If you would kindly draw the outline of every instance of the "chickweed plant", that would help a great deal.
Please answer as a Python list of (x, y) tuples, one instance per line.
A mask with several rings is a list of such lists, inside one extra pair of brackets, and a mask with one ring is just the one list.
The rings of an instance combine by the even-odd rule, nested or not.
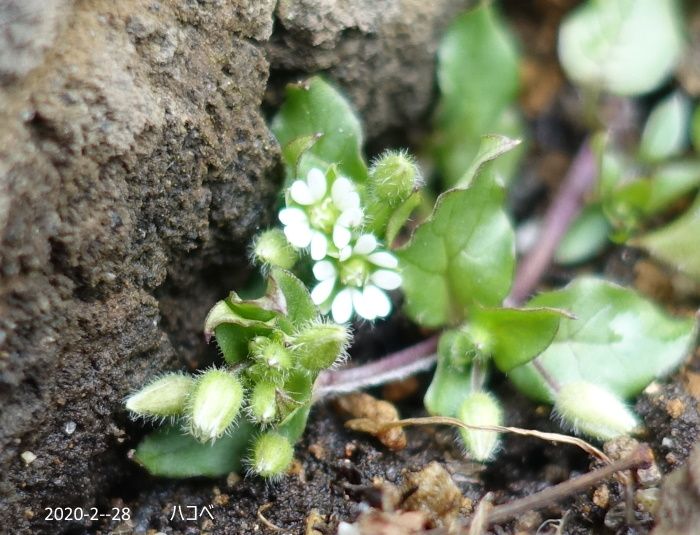
[[(268, 279), (265, 296), (246, 300), (234, 293), (214, 305), (204, 323), (205, 336), (215, 338), (225, 362), (191, 377), (177, 373), (161, 376), (128, 398), (125, 406), (134, 415), (170, 422), (143, 440), (134, 457), (153, 473), (168, 476), (218, 475), (242, 468), (267, 479), (283, 475), (292, 461), (294, 445), (304, 431), (318, 377), (343, 360), (351, 342), (350, 323), (388, 318), (402, 293), (403, 312), (420, 327), (437, 335), (437, 367), (424, 399), (427, 412), (482, 426), (502, 425), (509, 418), (488, 386), (494, 367), (528, 397), (554, 406), (553, 413), (569, 430), (601, 441), (636, 432), (641, 423), (627, 402), (657, 378), (675, 369), (693, 347), (697, 324), (692, 314), (675, 318), (634, 291), (592, 275), (576, 277), (565, 287), (542, 292), (526, 301), (514, 281), (517, 266), (516, 231), (505, 207), (507, 188), (517, 171), (527, 132), (513, 105), (518, 89), (518, 54), (513, 39), (490, 2), (460, 16), (448, 31), (438, 53), (439, 108), (428, 154), (447, 189), (434, 198), (425, 188), (416, 160), (404, 150), (386, 151), (369, 165), (362, 153), (363, 139), (360, 121), (342, 94), (319, 76), (288, 86), (285, 102), (270, 125), (281, 146), (287, 176), (278, 211), (279, 226), (261, 232), (252, 242), (253, 259)], [(698, 205), (667, 229), (649, 230), (646, 217), (660, 214), (698, 188), (700, 167), (684, 136), (689, 124), (689, 98), (674, 94), (652, 111), (634, 157), (623, 155), (597, 133), (586, 143), (590, 174), (598, 180), (598, 190), (569, 232), (587, 237), (577, 243), (566, 237), (557, 254), (561, 262), (580, 262), (595, 253), (605, 239), (636, 244), (693, 278), (700, 272), (697, 248), (679, 257), (684, 243), (697, 239)], [(572, 13), (562, 26), (560, 54), (567, 74), (589, 94), (623, 93), (626, 98), (655, 89), (667, 79), (677, 58), (674, 11), (665, 11), (673, 2), (611, 0), (603, 2), (591, 0)], [(594, 40), (597, 47), (615, 47), (619, 35), (636, 35), (649, 20), (660, 21), (669, 28), (644, 33), (643, 51), (657, 38), (672, 44), (664, 57), (654, 57), (641, 78), (631, 68), (621, 72), (605, 63), (615, 55), (596, 48), (601, 60), (590, 66), (584, 48), (592, 46), (587, 31), (610, 32), (611, 38)], [(499, 438), (495, 431), (461, 429), (460, 436), (470, 457), (483, 462), (496, 458)], [(593, 211), (597, 226), (580, 222)], [(600, 14), (614, 4), (619, 11)]]

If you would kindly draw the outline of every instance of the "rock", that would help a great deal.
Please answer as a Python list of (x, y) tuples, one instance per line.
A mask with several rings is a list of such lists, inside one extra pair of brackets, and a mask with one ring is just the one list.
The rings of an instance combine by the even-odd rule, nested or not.
[[(227, 271), (244, 275), (246, 242), (259, 227), (268, 223), (277, 187), (277, 148), (259, 109), (269, 73), (262, 44), (271, 34), (273, 2), (221, 1), (202, 2), (18, 1), (4, 2), (0, 8), (0, 321), (0, 406), (0, 468), (2, 472), (0, 522), (20, 533), (28, 531), (24, 509), (43, 511), (43, 506), (93, 506), (97, 495), (133, 470), (109, 424), (126, 422), (121, 399), (159, 371), (183, 367), (182, 353), (202, 353), (201, 327), (207, 308), (232, 286)], [(43, 460), (26, 466), (15, 461), (20, 452), (30, 449)], [(78, 430), (66, 439), (66, 421), (76, 421)]]
[(287, 78), (294, 79), (300, 72), (324, 72), (346, 92), (362, 116), (370, 137), (399, 126), (405, 128), (425, 116), (433, 101), (435, 81), (435, 56), (439, 36), (452, 17), (470, 4), (464, 0), (441, 0), (433, 2), (418, 0), (388, 0), (380, 3), (370, 0), (281, 0), (276, 10), (279, 27), (268, 46), (273, 69), (288, 74)]
[[(273, 222), (272, 212), (281, 176), (277, 145), (267, 128), (260, 107), (266, 91), (279, 95), (291, 68), (297, 76), (323, 69), (348, 91), (375, 134), (426, 115), (433, 95), (433, 55), (441, 29), (466, 1), (393, 0), (380, 8), (370, 1), (174, 0), (89, 0), (7, 0), (0, 3), (0, 407), (0, 522), (18, 533), (55, 532), (56, 525), (42, 524), (43, 506), (88, 508), (106, 502), (144, 475), (127, 457), (144, 432), (143, 425), (128, 422), (121, 401), (158, 372), (199, 366), (215, 353), (202, 342), (201, 325), (209, 307), (248, 276), (247, 247), (253, 233)], [(30, 464), (17, 461), (24, 451), (32, 451), (39, 460)], [(275, 12), (277, 31), (269, 44)]]

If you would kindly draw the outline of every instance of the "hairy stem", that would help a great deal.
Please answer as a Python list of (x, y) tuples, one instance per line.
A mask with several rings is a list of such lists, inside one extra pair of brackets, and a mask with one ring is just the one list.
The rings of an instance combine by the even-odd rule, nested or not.
[(433, 366), (436, 360), (435, 353), (439, 335), (434, 335), (429, 338), (409, 347), (386, 356), (376, 361), (360, 366), (336, 370), (326, 370), (319, 375), (314, 386), (314, 399), (319, 399), (327, 396), (355, 391), (364, 388), (402, 379), (419, 372), (424, 371)]

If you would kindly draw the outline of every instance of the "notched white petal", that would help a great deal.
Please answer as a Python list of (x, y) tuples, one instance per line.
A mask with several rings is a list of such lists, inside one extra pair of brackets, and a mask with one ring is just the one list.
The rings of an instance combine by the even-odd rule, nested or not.
[(377, 240), (373, 234), (362, 234), (357, 240), (354, 249), (355, 253), (361, 255), (367, 255), (371, 253), (376, 249), (377, 245)]
[(393, 254), (384, 251), (380, 251), (368, 255), (368, 260), (372, 263), (380, 267), (391, 269), (394, 269), (398, 267), (398, 260)]
[(334, 299), (332, 305), (331, 310), (334, 322), (342, 324), (349, 321), (353, 311), (352, 289), (346, 288), (338, 293)]
[(307, 217), (306, 213), (302, 210), (298, 208), (285, 208), (280, 211), (278, 217), (280, 221), (285, 225), (290, 225), (296, 223), (305, 222), (307, 221)]
[(338, 257), (338, 261), (342, 262), (348, 259), (352, 254), (352, 248), (349, 244), (339, 250)]
[(338, 217), (337, 222), (339, 224), (346, 227), (356, 227), (362, 224), (364, 216), (363, 211), (358, 207), (353, 208), (349, 208), (342, 212), (340, 216)]
[(341, 225), (335, 224), (333, 231), (333, 243), (338, 249), (342, 249), (348, 245), (350, 241), (352, 236), (350, 231), (346, 228)]
[(376, 317), (384, 317), (388, 316), (391, 310), (391, 302), (386, 294), (380, 289), (373, 285), (369, 285), (364, 288), (363, 295), (363, 299), (365, 303), (372, 311)]
[(332, 262), (325, 260), (324, 261), (316, 262), (313, 267), (313, 274), (317, 280), (322, 281), (336, 276), (336, 270)]
[(317, 305), (324, 303), (330, 296), (332, 292), (335, 285), (335, 278), (330, 278), (322, 281), (314, 287), (311, 293), (311, 297), (313, 302)]
[(352, 293), (353, 302), (353, 306), (357, 314), (363, 318), (372, 321), (377, 318), (376, 312), (373, 308), (371, 302), (365, 298), (365, 293), (358, 290), (353, 290)]
[(314, 232), (311, 241), (310, 253), (313, 260), (322, 260), (326, 255), (328, 247), (328, 242), (326, 237), (323, 233), (319, 232)]
[(309, 186), (305, 181), (297, 180), (291, 185), (290, 190), (290, 195), (292, 199), (297, 203), (303, 205), (309, 205), (314, 204), (315, 200), (311, 190)]
[(300, 223), (296, 224), (285, 226), (284, 231), (288, 241), (295, 247), (300, 248), (305, 248), (310, 244), (312, 237), (312, 232), (307, 223)]
[(307, 175), (307, 183), (314, 201), (315, 203), (324, 197), (326, 193), (327, 185), (325, 174), (319, 168), (312, 168)]
[(385, 290), (394, 290), (401, 286), (402, 278), (400, 274), (394, 271), (383, 269), (381, 269), (374, 272), (370, 277), (371, 281), (378, 287)]

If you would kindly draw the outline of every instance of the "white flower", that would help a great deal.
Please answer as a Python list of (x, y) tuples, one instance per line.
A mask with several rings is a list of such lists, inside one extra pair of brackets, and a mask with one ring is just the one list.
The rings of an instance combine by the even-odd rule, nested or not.
[(315, 263), (313, 267), (314, 276), (320, 282), (312, 289), (311, 296), (314, 303), (330, 310), (335, 323), (344, 323), (349, 321), (354, 313), (370, 321), (382, 317), (386, 317), (391, 312), (391, 302), (385, 291), (397, 289), (402, 284), (402, 276), (397, 272), (398, 260), (389, 252), (378, 249), (378, 243), (373, 234), (361, 234), (353, 245), (348, 244), (341, 250), (337, 259), (328, 259)]
[(308, 172), (306, 180), (295, 180), (288, 190), (289, 205), (279, 212), (279, 219), (285, 225), (284, 232), (290, 244), (297, 248), (310, 247), (310, 253), (313, 260), (322, 260), (328, 253), (332, 247), (339, 252), (346, 248), (352, 239), (352, 229), (361, 225), (363, 221), (363, 214), (360, 204), (360, 198), (353, 183), (343, 176), (339, 176), (333, 181), (329, 195), (326, 175), (319, 168), (313, 168)]

